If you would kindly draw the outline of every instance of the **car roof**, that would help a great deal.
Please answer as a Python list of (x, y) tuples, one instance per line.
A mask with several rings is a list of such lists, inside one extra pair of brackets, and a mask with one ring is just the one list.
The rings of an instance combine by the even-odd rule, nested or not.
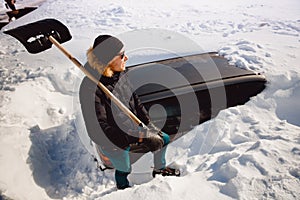
[[(147, 85), (143, 84), (143, 87), (139, 89), (138, 94), (141, 95), (158, 92), (159, 91), (166, 90), (166, 87), (162, 86), (158, 83), (156, 84), (155, 80), (169, 79), (171, 86), (167, 87), (168, 89), (184, 87), (189, 85), (191, 86), (206, 83), (229, 79), (237, 77), (250, 76), (256, 75), (253, 71), (242, 69), (229, 64), (227, 60), (224, 57), (220, 56), (216, 53), (206, 53), (204, 54), (198, 54), (167, 59), (131, 66), (128, 67), (128, 71), (129, 71), (131, 75), (130, 79), (133, 84), (139, 85), (144, 79), (153, 80), (155, 81)], [(183, 76), (188, 82), (172, 80), (176, 79), (174, 75), (174, 70)]]

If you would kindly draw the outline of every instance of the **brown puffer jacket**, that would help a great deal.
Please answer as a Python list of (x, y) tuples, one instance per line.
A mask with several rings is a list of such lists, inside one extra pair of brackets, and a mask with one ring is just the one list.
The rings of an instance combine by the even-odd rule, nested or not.
[[(97, 144), (101, 146), (104, 149), (114, 149), (117, 147), (124, 149), (128, 147), (129, 145), (138, 141), (138, 126), (113, 103), (111, 101), (98, 86), (85, 76), (81, 84), (79, 93), (80, 97), (81, 108), (89, 137)], [(100, 77), (100, 81), (126, 106), (146, 125), (150, 122), (149, 116), (146, 110), (136, 94), (132, 90), (128, 79), (126, 73), (122, 72), (123, 73), (115, 73), (111, 78), (103, 76)], [(93, 74), (98, 74), (90, 68), (86, 68)], [(126, 134), (130, 132), (130, 135)]]

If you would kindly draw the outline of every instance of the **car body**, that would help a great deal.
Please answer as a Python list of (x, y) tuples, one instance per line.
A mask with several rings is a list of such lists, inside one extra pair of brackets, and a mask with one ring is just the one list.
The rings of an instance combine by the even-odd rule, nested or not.
[[(128, 67), (128, 73), (134, 87), (142, 102), (151, 114), (151, 108), (155, 105), (159, 105), (164, 108), (163, 112), (159, 109), (153, 111), (151, 116), (152, 120), (155, 124), (159, 124), (163, 123), (162, 130), (169, 134), (174, 135), (180, 132), (190, 131), (192, 127), (211, 119), (217, 115), (219, 111), (230, 107), (245, 104), (249, 99), (262, 91), (266, 86), (266, 78), (262, 75), (249, 70), (242, 69), (229, 64), (227, 59), (215, 53), (205, 53), (178, 57), (131, 66)], [(186, 102), (190, 105), (186, 105), (183, 112), (182, 102)], [(177, 81), (182, 77), (184, 81)], [(187, 102), (192, 98), (193, 101)], [(161, 70), (163, 68), (168, 70)]]

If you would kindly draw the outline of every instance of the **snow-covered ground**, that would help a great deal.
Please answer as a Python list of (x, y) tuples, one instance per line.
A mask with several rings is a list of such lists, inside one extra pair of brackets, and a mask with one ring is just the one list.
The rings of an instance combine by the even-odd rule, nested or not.
[[(129, 177), (134, 187), (121, 191), (116, 191), (114, 184), (113, 171), (102, 172), (97, 169), (92, 157), (81, 141), (84, 131), (80, 125), (80, 111), (78, 103), (78, 86), (83, 74), (55, 48), (35, 55), (28, 54), (23, 46), (15, 39), (0, 32), (0, 137), (0, 198), (37, 200), (44, 199), (176, 199), (300, 199), (300, 56), (300, 2), (296, 0), (259, 0), (193, 1), (167, 0), (151, 1), (141, 0), (111, 1), (47, 0), (38, 9), (3, 28), (8, 29), (34, 21), (46, 18), (56, 18), (69, 27), (73, 39), (63, 45), (82, 63), (86, 62), (85, 53), (97, 35), (105, 33), (123, 36), (126, 44), (126, 34), (145, 29), (151, 29), (153, 42), (148, 40), (149, 34), (136, 37), (135, 47), (130, 47), (133, 52), (129, 64), (163, 57), (163, 54), (148, 54), (138, 51), (140, 43), (149, 44), (161, 41), (184, 53), (188, 51), (181, 40), (177, 40), (177, 34), (198, 44), (202, 52), (217, 51), (238, 67), (249, 69), (264, 74), (268, 81), (267, 88), (244, 105), (227, 109), (221, 112), (215, 119), (194, 128), (181, 143), (176, 144), (186, 152), (175, 162), (181, 169), (183, 175), (179, 177), (159, 177), (146, 180), (145, 174), (134, 173)], [(40, 3), (39, 0), (18, 0), (21, 5)], [(172, 147), (167, 160), (172, 161)], [(6, 11), (3, 6), (0, 11)]]

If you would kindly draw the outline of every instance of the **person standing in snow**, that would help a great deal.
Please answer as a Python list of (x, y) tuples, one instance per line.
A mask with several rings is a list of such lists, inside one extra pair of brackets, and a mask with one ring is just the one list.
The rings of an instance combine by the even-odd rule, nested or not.
[[(107, 157), (108, 157), (115, 169), (115, 180), (118, 189), (124, 189), (130, 187), (129, 182), (127, 178), (131, 171), (131, 157), (134, 147), (142, 147), (146, 153), (150, 151), (154, 153), (154, 170), (158, 170), (163, 173), (168, 174), (174, 170), (166, 166), (165, 156), (166, 150), (166, 146), (170, 140), (169, 136), (158, 129), (151, 123), (149, 116), (146, 110), (137, 95), (133, 91), (125, 69), (125, 65), (128, 58), (125, 53), (123, 43), (116, 37), (109, 35), (100, 35), (94, 40), (94, 44), (87, 52), (87, 61), (85, 68), (104, 85), (148, 127), (148, 130), (143, 130), (137, 125), (111, 101), (109, 97), (94, 83), (86, 77), (83, 80), (80, 87), (80, 100), (82, 112), (89, 137), (98, 145), (98, 150)], [(147, 135), (144, 139), (139, 137), (140, 134)]]
[(6, 4), (10, 9), (14, 11), (15, 9), (16, 11), (15, 2), (17, 1), (13, 0), (5, 0)]

